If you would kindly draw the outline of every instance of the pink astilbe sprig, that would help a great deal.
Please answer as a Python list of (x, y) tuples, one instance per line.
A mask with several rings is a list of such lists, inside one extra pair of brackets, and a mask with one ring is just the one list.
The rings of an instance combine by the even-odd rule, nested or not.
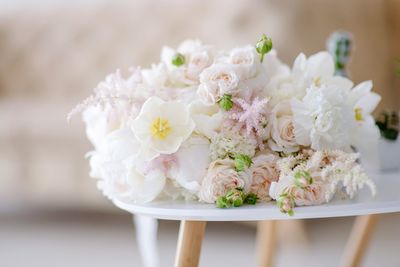
[(232, 109), (228, 113), (228, 119), (231, 119), (230, 124), (232, 125), (232, 129), (239, 131), (245, 129), (246, 134), (250, 137), (255, 137), (259, 146), (263, 148), (263, 140), (265, 137), (266, 130), (265, 130), (267, 121), (266, 119), (268, 111), (267, 106), (269, 99), (265, 98), (261, 99), (257, 97), (248, 102), (241, 98), (237, 98), (233, 99), (233, 105)]
[(84, 100), (74, 108), (67, 116), (68, 122), (74, 115), (83, 111), (90, 106), (100, 106), (103, 110), (106, 106), (110, 106), (113, 110), (118, 102), (123, 102), (127, 104), (135, 104), (138, 100), (137, 96), (136, 98), (135, 90), (138, 84), (140, 84), (142, 80), (140, 68), (130, 70), (132, 74), (129, 78), (125, 79), (123, 78), (119, 69), (114, 73), (108, 75), (104, 81), (100, 82), (96, 88), (94, 89), (94, 93)]

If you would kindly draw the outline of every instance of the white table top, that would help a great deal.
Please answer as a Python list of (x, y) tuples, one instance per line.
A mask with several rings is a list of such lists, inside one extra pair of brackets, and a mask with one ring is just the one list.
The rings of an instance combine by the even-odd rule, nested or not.
[(400, 212), (400, 173), (373, 174), (377, 189), (377, 195), (374, 199), (370, 193), (368, 188), (364, 188), (353, 200), (345, 200), (335, 199), (327, 204), (318, 206), (296, 207), (294, 216), (289, 216), (280, 212), (273, 202), (269, 203), (259, 203), (253, 206), (248, 205), (237, 208), (223, 209), (216, 208), (214, 204), (204, 204), (196, 202), (172, 201), (153, 202), (141, 205), (128, 203), (117, 200), (113, 201), (115, 205), (122, 209), (135, 214), (141, 214), (160, 219), (173, 220), (190, 220), (213, 221), (247, 221), (270, 220), (302, 219), (307, 218), (318, 218), (352, 216), (383, 213)]

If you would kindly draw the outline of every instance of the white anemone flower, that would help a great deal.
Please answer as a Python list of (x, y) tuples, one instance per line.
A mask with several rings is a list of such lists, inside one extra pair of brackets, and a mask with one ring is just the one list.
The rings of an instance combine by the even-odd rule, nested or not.
[(376, 141), (379, 137), (379, 131), (375, 124), (375, 120), (371, 114), (379, 103), (381, 99), (379, 95), (371, 91), (373, 85), (372, 81), (366, 81), (359, 84), (353, 88), (350, 92), (348, 100), (349, 105), (352, 110), (351, 115), (352, 121), (353, 126), (350, 132), (350, 140), (351, 144), (355, 146), (358, 150), (362, 150), (367, 147), (372, 143), (370, 142)]
[(144, 160), (151, 160), (161, 154), (171, 154), (176, 152), (180, 146), (191, 134), (195, 126), (195, 124), (190, 115), (189, 108), (183, 103), (176, 101), (169, 101), (167, 102), (157, 97), (151, 97), (144, 103), (138, 116), (131, 122), (131, 128), (142, 147), (142, 151), (141, 155)]

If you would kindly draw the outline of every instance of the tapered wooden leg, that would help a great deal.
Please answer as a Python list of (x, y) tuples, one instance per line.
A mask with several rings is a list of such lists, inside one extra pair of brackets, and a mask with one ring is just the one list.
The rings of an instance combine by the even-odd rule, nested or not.
[(258, 222), (257, 229), (257, 258), (259, 267), (272, 267), (276, 243), (276, 221), (270, 220), (272, 221), (262, 221)]
[(343, 257), (341, 267), (356, 267), (360, 266), (362, 260), (370, 239), (374, 231), (374, 227), (377, 221), (378, 215), (367, 215), (363, 216), (357, 216), (346, 247)]
[(202, 242), (204, 235), (206, 225), (206, 221), (181, 221), (177, 248), (175, 262), (175, 267), (198, 267), (200, 257)]

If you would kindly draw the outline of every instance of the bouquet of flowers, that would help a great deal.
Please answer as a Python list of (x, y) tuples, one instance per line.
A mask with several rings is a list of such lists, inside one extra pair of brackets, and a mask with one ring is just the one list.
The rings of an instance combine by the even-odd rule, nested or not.
[(98, 179), (98, 186), (107, 197), (135, 203), (143, 203), (163, 198), (179, 198), (206, 203), (213, 203), (222, 208), (275, 200), (280, 210), (291, 215), (295, 206), (316, 205), (329, 202), (336, 193), (347, 194), (351, 199), (357, 191), (367, 185), (375, 195), (375, 187), (358, 162), (358, 154), (353, 152), (364, 146), (368, 146), (369, 140), (379, 138), (379, 132), (371, 115), (380, 100), (380, 96), (372, 91), (372, 81), (367, 81), (354, 86), (352, 80), (334, 75), (335, 69), (334, 61), (328, 52), (320, 52), (307, 58), (304, 54), (299, 54), (291, 67), (281, 62), (272, 46), (272, 40), (264, 35), (256, 44), (235, 48), (229, 51), (218, 51), (214, 47), (191, 40), (185, 41), (176, 49), (164, 47), (161, 53), (161, 62), (148, 68), (132, 68), (129, 77), (123, 78), (119, 70), (109, 76), (95, 88), (94, 93), (75, 108), (69, 116), (81, 111), (87, 134), (95, 149), (88, 153), (91, 169), (90, 176)]

